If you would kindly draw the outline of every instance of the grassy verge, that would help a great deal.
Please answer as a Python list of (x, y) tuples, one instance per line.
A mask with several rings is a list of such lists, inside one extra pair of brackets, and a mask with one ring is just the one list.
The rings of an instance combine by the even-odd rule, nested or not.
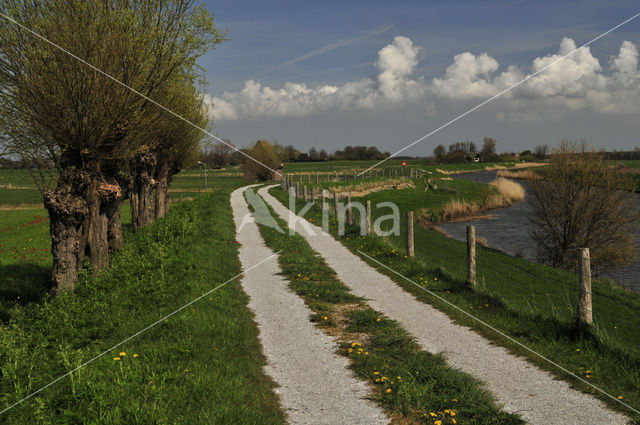
[[(346, 286), (338, 280), (336, 274), (310, 247), (303, 237), (284, 235), (271, 228), (260, 225), (260, 231), (269, 247), (274, 250), (284, 250), (278, 259), (284, 275), (290, 280), (292, 290), (304, 299), (306, 304), (313, 312), (312, 320), (326, 332), (338, 338), (340, 345), (339, 353), (351, 359), (351, 367), (360, 378), (368, 381), (372, 388), (374, 399), (390, 412), (396, 423), (407, 424), (421, 423), (432, 424), (519, 424), (524, 422), (517, 416), (506, 413), (498, 409), (492, 397), (479, 382), (464, 373), (448, 367), (443, 357), (422, 351), (414, 339), (395, 322), (386, 318), (366, 305), (365, 301), (351, 294)], [(281, 227), (287, 229), (286, 224), (278, 218)]]
[[(454, 304), (496, 327), (519, 341), (637, 409), (640, 404), (640, 333), (636, 332), (640, 325), (640, 296), (623, 291), (619, 288), (598, 281), (594, 283), (593, 301), (596, 326), (590, 335), (579, 335), (573, 321), (577, 297), (577, 278), (574, 274), (511, 257), (491, 249), (478, 248), (478, 265), (480, 285), (471, 288), (465, 281), (466, 245), (420, 226), (415, 226), (416, 259), (406, 258), (404, 250), (404, 221), (400, 225), (401, 235), (397, 237), (360, 236), (355, 227), (340, 241), (352, 251), (360, 250)], [(631, 413), (620, 404), (604, 396), (504, 338), (488, 330), (478, 323), (387, 270), (365, 259), (423, 302), (432, 304), (460, 323), (469, 326), (491, 339), (565, 379), (577, 388), (599, 396), (613, 407)], [(417, 196), (413, 190), (375, 192), (366, 197), (374, 204), (383, 200), (396, 202), (401, 211), (414, 210), (428, 204), (437, 206), (438, 199)], [(321, 209), (317, 205), (304, 216), (318, 223), (321, 219)], [(270, 192), (287, 206), (288, 196), (276, 187)], [(336, 234), (336, 220), (331, 218), (331, 231)], [(389, 214), (388, 210), (377, 212), (374, 207), (374, 219), (381, 214)], [(300, 200), (298, 210), (304, 204)]]
[[(247, 299), (236, 280), (201, 300), (3, 414), (0, 421), (6, 424), (38, 423), (43, 424), (103, 423), (109, 424), (216, 423), (280, 424), (285, 422), (272, 383), (262, 372), (264, 362)], [(15, 305), (10, 323), (0, 326), (0, 407), (8, 406), (197, 297), (237, 274), (240, 269), (228, 193), (241, 183), (238, 179), (216, 192), (187, 203), (175, 204), (167, 216), (128, 238), (123, 249), (113, 257), (110, 268), (95, 279), (83, 274), (74, 294), (64, 295), (23, 306)]]

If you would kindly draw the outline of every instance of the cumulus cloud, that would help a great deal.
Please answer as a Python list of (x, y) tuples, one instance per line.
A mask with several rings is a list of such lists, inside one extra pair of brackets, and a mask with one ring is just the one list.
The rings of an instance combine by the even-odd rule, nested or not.
[(558, 109), (583, 110), (587, 109), (605, 112), (628, 112), (640, 110), (640, 105), (637, 101), (637, 97), (640, 92), (640, 73), (638, 69), (638, 52), (635, 45), (629, 41), (623, 42), (618, 55), (611, 59), (609, 69), (605, 70), (598, 59), (592, 55), (589, 47), (575, 51), (577, 46), (571, 38), (563, 38), (556, 53), (534, 59), (529, 67), (521, 68), (511, 65), (503, 73), (498, 73), (499, 65), (496, 59), (489, 56), (485, 53), (476, 56), (468, 52), (454, 56), (454, 63), (447, 69), (443, 78), (434, 78), (432, 82), (432, 90), (441, 97), (455, 100), (466, 99), (486, 99), (512, 86), (530, 75), (535, 75), (504, 95), (504, 99), (511, 99), (510, 107), (517, 107), (520, 111), (509, 111), (498, 116), (502, 121), (507, 117), (513, 117), (517, 120), (525, 120), (525, 117), (547, 117), (549, 112), (540, 109), (552, 107)]
[(306, 116), (322, 110), (356, 108), (371, 109), (383, 103), (391, 103), (420, 98), (423, 94), (424, 84), (422, 79), (412, 79), (412, 75), (419, 61), (421, 49), (413, 45), (412, 40), (398, 35), (393, 42), (379, 51), (376, 66), (378, 73), (377, 78), (367, 78), (339, 85), (325, 85), (310, 87), (302, 83), (285, 83), (281, 89), (274, 89), (251, 80), (245, 82), (244, 88), (237, 92), (226, 92), (220, 97), (207, 97), (207, 101), (213, 104), (213, 114), (215, 118), (233, 120), (248, 116), (285, 117), (297, 117)]
[(452, 64), (446, 68), (443, 76), (434, 78), (429, 82), (414, 75), (423, 53), (408, 37), (396, 36), (392, 43), (379, 50), (376, 63), (377, 76), (339, 85), (324, 85), (311, 87), (301, 83), (286, 83), (281, 89), (274, 89), (254, 81), (246, 81), (243, 89), (237, 92), (225, 92), (221, 97), (207, 98), (213, 105), (213, 114), (216, 118), (233, 120), (253, 116), (280, 117), (296, 117), (307, 116), (324, 110), (347, 109), (371, 109), (387, 105), (419, 101), (433, 105), (434, 100), (445, 99), (456, 101), (486, 99), (514, 85), (530, 75), (539, 73), (503, 95), (502, 100), (509, 103), (507, 112), (497, 115), (497, 119), (535, 120), (541, 117), (553, 116), (556, 109), (591, 110), (611, 113), (640, 111), (640, 104), (637, 99), (640, 92), (639, 54), (636, 46), (630, 41), (623, 42), (616, 56), (612, 56), (605, 67), (586, 47), (577, 51), (574, 39), (563, 38), (556, 53), (536, 58), (528, 66), (520, 67), (511, 64), (502, 70), (498, 60), (486, 53), (475, 54), (466, 52), (455, 55)]

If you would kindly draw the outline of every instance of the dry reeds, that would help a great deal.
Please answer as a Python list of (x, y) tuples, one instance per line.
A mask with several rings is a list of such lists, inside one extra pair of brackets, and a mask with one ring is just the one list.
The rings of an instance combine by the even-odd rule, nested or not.
[(485, 167), (485, 171), (503, 170), (506, 170), (507, 168), (506, 166), (498, 165), (494, 165), (492, 166), (487, 166)]
[(520, 184), (511, 180), (501, 177), (500, 177), (489, 183), (496, 188), (502, 197), (504, 197), (506, 201), (510, 202), (519, 201), (523, 200), (525, 196), (525, 191), (524, 187)]
[(531, 170), (512, 171), (508, 170), (501, 170), (496, 173), (497, 177), (501, 177), (515, 179), (531, 179), (535, 178), (535, 173)]
[(473, 216), (480, 210), (480, 206), (474, 202), (469, 202), (457, 200), (452, 200), (444, 206), (442, 212), (442, 221), (450, 221), (462, 217), (468, 217)]
[(527, 162), (523, 163), (517, 163), (513, 166), (516, 168), (527, 168), (534, 167), (545, 166), (549, 164), (547, 163), (533, 162)]

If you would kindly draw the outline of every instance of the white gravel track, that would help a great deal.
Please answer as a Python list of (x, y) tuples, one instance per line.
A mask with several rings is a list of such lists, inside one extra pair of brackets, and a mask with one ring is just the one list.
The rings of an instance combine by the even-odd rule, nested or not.
[[(299, 221), (295, 228), (321, 257), (335, 270), (340, 280), (352, 289), (353, 293), (368, 300), (369, 305), (399, 323), (415, 337), (423, 349), (432, 353), (443, 353), (449, 364), (481, 380), (496, 397), (506, 411), (520, 414), (528, 423), (545, 425), (550, 424), (582, 425), (593, 424), (626, 424), (629, 420), (625, 416), (609, 409), (606, 405), (596, 398), (573, 389), (564, 381), (556, 379), (553, 375), (510, 353), (502, 347), (494, 345), (478, 334), (466, 327), (453, 323), (448, 316), (431, 306), (419, 301), (393, 281), (363, 261), (330, 235), (323, 234), (319, 227), (307, 222), (314, 234), (310, 234)], [(268, 192), (268, 188), (263, 188), (258, 192), (284, 221), (296, 220), (295, 216)]]
[[(288, 288), (288, 281), (280, 275), (279, 263), (274, 259), (249, 271), (242, 277), (241, 286), (250, 298), (249, 307), (254, 313), (259, 330), (259, 336), (267, 361), (266, 372), (279, 386), (276, 390), (292, 424), (387, 424), (389, 420), (376, 403), (365, 398), (370, 395), (365, 382), (357, 379), (348, 368), (348, 359), (336, 354), (337, 345), (332, 339), (314, 326), (309, 320), (310, 312), (302, 300)], [(243, 228), (236, 236), (240, 244), (239, 257), (244, 271), (274, 253), (263, 242), (256, 223), (245, 218)], [(245, 187), (232, 192), (231, 203), (236, 229), (240, 227), (249, 210), (243, 194)]]

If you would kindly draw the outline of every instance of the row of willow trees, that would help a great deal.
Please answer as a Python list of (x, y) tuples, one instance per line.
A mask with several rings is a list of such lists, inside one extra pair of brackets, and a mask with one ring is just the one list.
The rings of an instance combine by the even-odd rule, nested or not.
[[(53, 281), (56, 292), (73, 290), (85, 258), (89, 258), (94, 273), (108, 266), (110, 253), (122, 246), (121, 206), (126, 199), (131, 199), (134, 230), (164, 215), (168, 205), (167, 193), (171, 177), (198, 154), (202, 132), (198, 129), (207, 125), (208, 112), (203, 104), (202, 83), (196, 61), (226, 38), (215, 26), (213, 14), (191, 0), (0, 0), (0, 10), (16, 22), (0, 18), (0, 146), (10, 155), (38, 165), (33, 171), (43, 194), (44, 204), (49, 213), (53, 260)], [(186, 120), (174, 116), (168, 109)]]

